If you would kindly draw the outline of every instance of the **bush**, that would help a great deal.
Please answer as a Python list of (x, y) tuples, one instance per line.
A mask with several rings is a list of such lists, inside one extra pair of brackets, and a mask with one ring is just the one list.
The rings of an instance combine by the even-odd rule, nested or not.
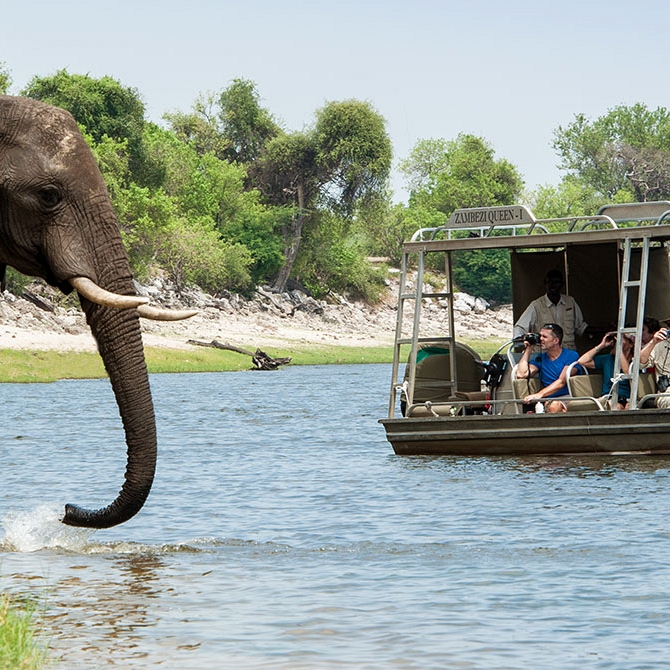
[(511, 302), (511, 270), (509, 252), (503, 249), (464, 251), (456, 254), (453, 263), (453, 275), (454, 283), (463, 291), (475, 296), (500, 304)]
[(158, 244), (156, 259), (159, 264), (168, 274), (169, 278), (180, 291), (191, 285), (197, 285), (209, 292), (216, 293), (225, 289), (244, 291), (251, 283), (249, 268), (253, 261), (250, 252), (244, 245), (227, 243), (220, 239), (218, 232), (205, 221), (191, 221), (184, 219), (178, 219), (171, 223), (164, 232), (163, 238)]

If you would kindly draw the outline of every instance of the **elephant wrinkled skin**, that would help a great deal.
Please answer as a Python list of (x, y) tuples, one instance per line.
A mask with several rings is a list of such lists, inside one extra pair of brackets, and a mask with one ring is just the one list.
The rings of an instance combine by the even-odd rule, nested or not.
[(92, 154), (71, 115), (63, 110), (27, 98), (0, 96), (0, 277), (8, 265), (25, 274), (39, 277), (68, 294), (77, 278), (80, 301), (112, 384), (126, 436), (128, 459), (124, 483), (117, 499), (101, 510), (89, 510), (66, 504), (63, 522), (70, 525), (98, 528), (110, 527), (128, 520), (141, 509), (150, 491), (154, 476), (157, 452), (155, 418), (143, 348), (137, 306), (146, 301), (141, 298), (130, 299), (130, 307), (92, 302), (98, 298), (83, 296), (81, 287), (91, 285), (127, 301), (126, 296), (135, 296), (130, 267), (104, 181)]

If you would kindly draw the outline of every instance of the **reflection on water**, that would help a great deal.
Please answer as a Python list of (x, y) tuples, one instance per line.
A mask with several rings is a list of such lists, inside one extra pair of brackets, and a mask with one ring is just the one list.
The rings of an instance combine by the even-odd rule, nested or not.
[(81, 560), (71, 566), (70, 575), (62, 577), (48, 587), (49, 591), (60, 594), (54, 603), (48, 595), (48, 607), (45, 624), (51, 629), (59, 631), (58, 635), (68, 640), (67, 653), (64, 657), (68, 665), (87, 663), (90, 658), (97, 658), (100, 665), (104, 665), (103, 659), (112, 654), (115, 663), (127, 663), (147, 658), (149, 651), (142, 646), (146, 630), (156, 624), (158, 613), (153, 603), (159, 596), (160, 584), (157, 577), (164, 566), (160, 557), (154, 554), (132, 554), (116, 558), (107, 568), (107, 577), (97, 574), (91, 565)]
[[(0, 434), (0, 515), (4, 537), (0, 542), (0, 587), (16, 593), (31, 593), (45, 602), (44, 636), (62, 667), (271, 668), (526, 668), (530, 667), (663, 668), (668, 641), (670, 524), (666, 513), (670, 460), (662, 458), (519, 458), (395, 457), (376, 419), (384, 415), (389, 366), (289, 368), (278, 372), (153, 376), (152, 381), (158, 415), (160, 449), (156, 483), (145, 509), (127, 525), (99, 532), (68, 528), (57, 522), (65, 502), (101, 506), (116, 496), (125, 466), (125, 448), (114, 402), (104, 381), (66, 382), (50, 385), (0, 386), (0, 397), (7, 419)], [(82, 414), (44, 403), (46, 394), (68, 396)]]

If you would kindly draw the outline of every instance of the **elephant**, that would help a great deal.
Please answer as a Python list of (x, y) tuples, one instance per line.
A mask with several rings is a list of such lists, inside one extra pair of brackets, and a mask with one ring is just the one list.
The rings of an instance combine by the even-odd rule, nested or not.
[(75, 289), (112, 385), (124, 429), (127, 448), (127, 465), (124, 482), (116, 499), (103, 509), (91, 510), (67, 503), (62, 522), (69, 525), (96, 528), (106, 528), (128, 521), (143, 507), (153, 483), (157, 454), (156, 422), (141, 334), (140, 316), (152, 318), (185, 318), (197, 312), (189, 311), (168, 314), (147, 304), (148, 299), (137, 295), (117, 219), (101, 172), (73, 117), (65, 110), (25, 97), (0, 96), (0, 276), (3, 286), (7, 265), (26, 275), (41, 278), (67, 295)]

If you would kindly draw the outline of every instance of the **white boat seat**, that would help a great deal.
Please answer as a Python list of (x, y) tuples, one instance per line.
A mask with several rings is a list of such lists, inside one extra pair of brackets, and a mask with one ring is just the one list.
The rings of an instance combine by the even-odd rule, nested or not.
[[(427, 401), (435, 403), (444, 403), (454, 396), (455, 391), (464, 392), (479, 392), (481, 388), (481, 382), (483, 370), (478, 354), (471, 348), (460, 342), (456, 342), (456, 361), (458, 377), (458, 386), (455, 390), (450, 382), (451, 376), (451, 363), (448, 345), (443, 342), (424, 342), (419, 345), (417, 357), (413, 403), (423, 403)], [(407, 380), (409, 367), (405, 372), (405, 380)]]
[(655, 375), (654, 371), (646, 372), (640, 372), (638, 379), (638, 399), (642, 400), (645, 396), (652, 395), (657, 393), (657, 388)]
[(512, 370), (512, 386), (514, 399), (520, 400), (521, 399), (528, 395), (536, 393), (541, 389), (541, 384), (539, 378), (535, 376), (527, 378), (518, 379), (516, 377), (518, 365), (515, 365)]
[(567, 383), (569, 395), (573, 397), (581, 397), (598, 398), (603, 395), (602, 391), (603, 385), (603, 376), (599, 373), (590, 373), (588, 368), (581, 366), (584, 373), (572, 375), (571, 372), (577, 364), (576, 362), (569, 365), (567, 371)]
[(604, 411), (605, 407), (603, 404), (602, 399), (594, 396), (585, 396), (571, 398), (573, 397), (567, 396), (565, 398), (565, 402), (568, 412), (581, 411)]

